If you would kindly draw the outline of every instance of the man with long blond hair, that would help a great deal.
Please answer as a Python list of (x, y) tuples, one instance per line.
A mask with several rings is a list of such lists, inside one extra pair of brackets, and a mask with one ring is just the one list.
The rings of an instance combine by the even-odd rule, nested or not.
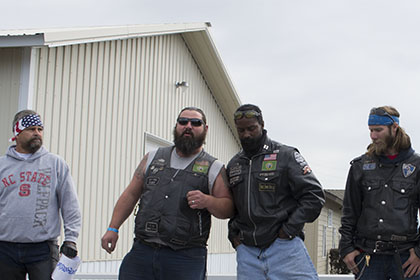
[(417, 215), (420, 203), (420, 156), (412, 150), (410, 138), (399, 124), (400, 113), (392, 106), (383, 106), (371, 109), (368, 122), (372, 142), (368, 147), (366, 153), (352, 161), (347, 181), (343, 207), (342, 225), (340, 231), (342, 237), (340, 241), (340, 254), (348, 268), (356, 275), (357, 279), (381, 280), (390, 279), (420, 279), (420, 250)]

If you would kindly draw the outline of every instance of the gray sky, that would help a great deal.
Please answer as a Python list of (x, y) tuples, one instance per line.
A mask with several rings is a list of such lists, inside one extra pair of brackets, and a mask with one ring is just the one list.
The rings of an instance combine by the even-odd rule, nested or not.
[(0, 29), (91, 26), (134, 24), (212, 22), (211, 34), (238, 93), (243, 103), (254, 103), (261, 107), (265, 120), (265, 126), (271, 138), (286, 144), (298, 147), (325, 188), (344, 188), (350, 160), (363, 153), (370, 140), (367, 125), (367, 116), (371, 107), (383, 105), (394, 105), (401, 113), (400, 124), (411, 136), (414, 149), (420, 149), (419, 111), (420, 98), (420, 1), (414, 0), (393, 1), (349, 0), (271, 0), (267, 1), (231, 0), (214, 0), (210, 1), (192, 0), (165, 1), (153, 0), (82, 0), (63, 1), (49, 0), (3, 1)]

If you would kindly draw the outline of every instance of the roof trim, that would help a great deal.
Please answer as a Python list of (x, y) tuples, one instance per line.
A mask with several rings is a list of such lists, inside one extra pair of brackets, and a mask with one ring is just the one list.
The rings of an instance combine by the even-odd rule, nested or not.
[(183, 38), (191, 53), (202, 73), (227, 122), (239, 144), (234, 121), (232, 116), (235, 110), (240, 106), (241, 102), (237, 93), (209, 32), (210, 23), (205, 22), (203, 23), (171, 24), (137, 25), (113, 26), (98, 27), (66, 28), (18, 30), (0, 30), (0, 47), (39, 47), (43, 46), (54, 47), (78, 44), (143, 37), (171, 34), (180, 34)]
[[(25, 42), (34, 35), (39, 40), (31, 46), (46, 46), (53, 47), (94, 42), (125, 39), (139, 37), (189, 32), (206, 30), (210, 25), (210, 23), (192, 23), (188, 24), (166, 24), (144, 25), (107, 26), (103, 27), (64, 28), (44, 29), (12, 30), (0, 30), (0, 47), (4, 46), (2, 42), (13, 37), (15, 45), (8, 44), (8, 46), (18, 47), (25, 46), (29, 46)], [(44, 40), (40, 42), (40, 37)]]

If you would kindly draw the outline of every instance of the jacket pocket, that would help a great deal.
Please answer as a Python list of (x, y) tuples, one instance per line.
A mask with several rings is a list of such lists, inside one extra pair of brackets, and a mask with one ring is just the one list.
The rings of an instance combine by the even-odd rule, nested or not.
[(414, 186), (412, 183), (402, 182), (393, 182), (392, 186), (393, 194), (393, 200), (394, 208), (397, 209), (403, 210), (408, 208), (409, 207), (409, 203), (410, 197), (412, 194)]
[(256, 184), (256, 190), (258, 193), (258, 198), (260, 205), (269, 208), (276, 204), (277, 195), (275, 194), (279, 192), (278, 188), (280, 184), (279, 185), (280, 177), (280, 171), (276, 171), (268, 172), (259, 172), (254, 174)]

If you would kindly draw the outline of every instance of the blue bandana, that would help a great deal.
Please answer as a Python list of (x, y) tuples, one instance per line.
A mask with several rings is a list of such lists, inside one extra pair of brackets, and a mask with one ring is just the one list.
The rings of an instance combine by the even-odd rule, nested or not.
[(398, 124), (399, 124), (399, 118), (395, 116), (387, 115), (369, 115), (368, 124), (369, 125), (384, 125), (388, 126), (393, 124), (394, 122)]

